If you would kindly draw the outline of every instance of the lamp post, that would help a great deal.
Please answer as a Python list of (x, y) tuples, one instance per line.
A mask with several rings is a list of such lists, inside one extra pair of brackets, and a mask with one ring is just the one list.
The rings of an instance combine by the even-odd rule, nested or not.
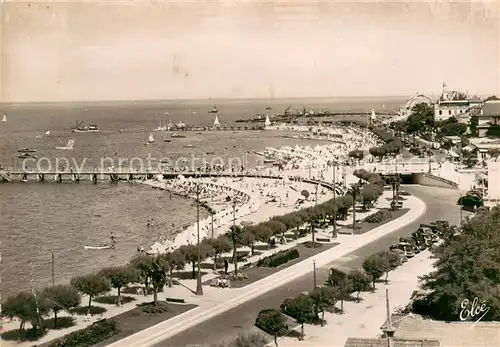
[(313, 289), (314, 291), (317, 287), (316, 269), (316, 263), (314, 259), (313, 260)]
[(201, 277), (201, 253), (200, 232), (200, 228), (199, 205), (199, 196), (201, 192), (201, 186), (197, 185), (196, 188), (196, 202), (197, 210), (196, 208), (197, 218), (197, 271), (197, 280), (196, 295), (201, 296), (203, 295), (203, 291)]
[(55, 285), (55, 254), (54, 250), (51, 250), (51, 267), (52, 283), (53, 288)]

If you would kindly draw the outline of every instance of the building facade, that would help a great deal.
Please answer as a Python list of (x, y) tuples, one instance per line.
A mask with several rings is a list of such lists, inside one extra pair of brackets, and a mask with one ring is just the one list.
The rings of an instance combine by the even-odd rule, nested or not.
[(488, 133), (498, 136), (500, 136), (500, 131), (495, 132), (494, 130), (495, 128), (500, 129), (500, 100), (489, 100), (485, 101), (482, 107), (479, 112), (472, 116), (471, 120), (475, 125), (477, 132), (477, 137), (484, 137), (488, 135)]
[(443, 84), (443, 90), (441, 95), (434, 105), (435, 113), (435, 120), (440, 121), (445, 120), (454, 116), (461, 123), (467, 124), (470, 120), (470, 116), (479, 110), (483, 102), (477, 97), (469, 98), (468, 94), (457, 91), (448, 91), (446, 88), (446, 84)]

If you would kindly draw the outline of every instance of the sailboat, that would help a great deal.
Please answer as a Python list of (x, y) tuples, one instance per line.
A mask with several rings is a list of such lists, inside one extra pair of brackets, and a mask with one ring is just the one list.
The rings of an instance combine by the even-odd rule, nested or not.
[(7, 122), (7, 117), (4, 113), (2, 120), (2, 122)]
[(371, 112), (370, 120), (372, 121), (376, 120), (376, 115), (374, 109), (372, 109), (372, 114)]
[(215, 127), (220, 127), (220, 123), (218, 119), (218, 117), (216, 114), (213, 125)]
[(46, 136), (50, 135), (51, 131), (50, 133), (50, 130), (47, 130), (45, 133), (45, 135), (48, 135)]
[(154, 138), (152, 133), (150, 133), (148, 139), (148, 141), (146, 142), (150, 143), (154, 143)]
[(218, 110), (215, 104), (213, 107), (209, 112), (210, 113), (218, 113)]
[(55, 149), (62, 150), (72, 150), (74, 146), (75, 140), (71, 139), (69, 139), (67, 145), (65, 146), (56, 146)]
[(267, 117), (266, 115), (265, 123), (265, 127), (267, 127), (271, 126), (271, 122), (268, 115)]

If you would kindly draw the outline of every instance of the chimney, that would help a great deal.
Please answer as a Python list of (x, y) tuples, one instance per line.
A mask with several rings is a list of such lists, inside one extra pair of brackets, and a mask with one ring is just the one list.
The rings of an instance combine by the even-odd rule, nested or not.
[(389, 296), (388, 289), (386, 289), (386, 312), (387, 316), (386, 323), (382, 330), (386, 339), (387, 339), (387, 347), (393, 347), (394, 345), (394, 338), (395, 330), (392, 325), (392, 320), (390, 307), (389, 300)]

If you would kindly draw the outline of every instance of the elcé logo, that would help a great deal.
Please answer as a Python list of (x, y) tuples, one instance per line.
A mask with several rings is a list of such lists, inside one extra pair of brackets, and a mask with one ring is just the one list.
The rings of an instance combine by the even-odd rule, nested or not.
[(487, 314), (491, 307), (487, 307), (484, 299), (479, 305), (479, 300), (476, 296), (471, 304), (468, 299), (464, 299), (461, 303), (460, 307), (462, 308), (459, 317), (461, 321), (471, 321), (476, 319), (475, 323), (470, 327), (472, 328)]

